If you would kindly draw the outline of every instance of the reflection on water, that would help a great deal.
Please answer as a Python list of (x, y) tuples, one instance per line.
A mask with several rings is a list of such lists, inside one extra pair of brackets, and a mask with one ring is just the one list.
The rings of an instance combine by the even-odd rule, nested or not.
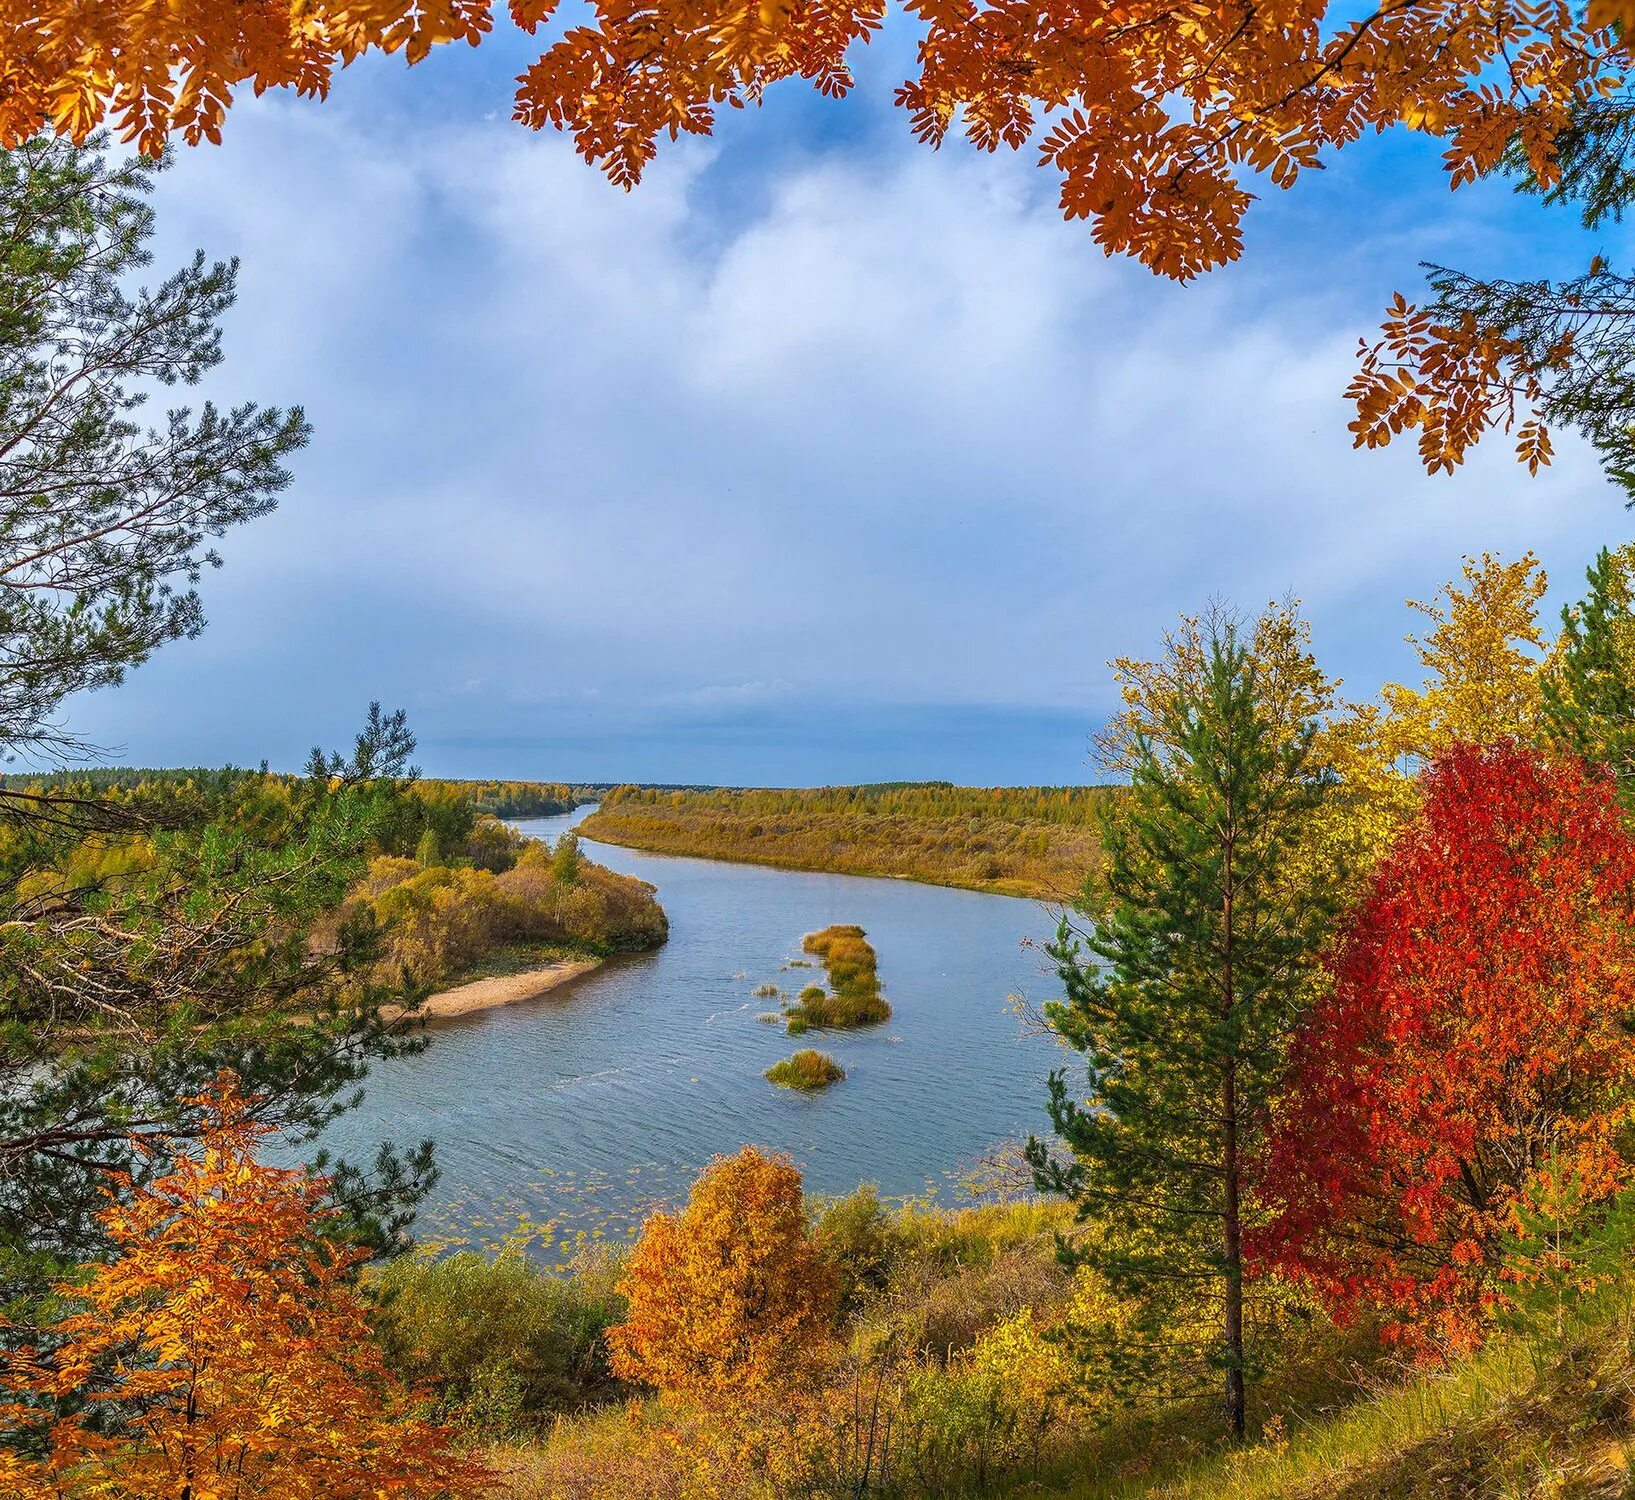
[[(1044, 1128), (1043, 1078), (1061, 1057), (1046, 1041), (1023, 1037), (1007, 998), (1018, 991), (1037, 999), (1053, 988), (1038, 952), (1021, 946), (1052, 931), (1052, 914), (1032, 902), (889, 880), (796, 872), (650, 854), (586, 842), (592, 858), (654, 883), (670, 920), (670, 941), (657, 953), (622, 959), (540, 998), (437, 1026), (427, 1052), (375, 1067), (362, 1108), (333, 1125), (324, 1143), (357, 1160), (382, 1141), (435, 1140), (443, 1179), (420, 1215), (419, 1234), (492, 1245), (524, 1219), (552, 1223), (550, 1259), (595, 1239), (624, 1239), (654, 1205), (675, 1201), (708, 1158), (749, 1142), (790, 1153), (804, 1169), (809, 1190), (834, 1194), (871, 1180), (892, 1197), (945, 1187), (949, 1170), (1009, 1139)], [(798, 1042), (755, 1017), (778, 1003), (752, 994), (763, 982), (794, 990), (818, 975), (783, 966), (799, 956), (804, 933), (837, 922), (859, 922), (874, 945), (893, 1016), (882, 1026), (852, 1033), (812, 1033)], [(826, 1092), (808, 1096), (769, 1085), (762, 1070), (800, 1045), (816, 1045), (838, 1057), (849, 1077)], [(589, 810), (517, 824), (524, 833), (552, 839)]]

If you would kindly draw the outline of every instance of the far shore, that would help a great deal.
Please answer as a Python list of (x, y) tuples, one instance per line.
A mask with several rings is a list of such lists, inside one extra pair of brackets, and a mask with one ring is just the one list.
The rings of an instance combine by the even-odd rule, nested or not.
[[(600, 967), (603, 962), (599, 957), (563, 961), (520, 973), (475, 980), (429, 996), (412, 1010), (413, 1014), (429, 1020), (452, 1019), (530, 999), (559, 987)], [(394, 1020), (406, 1013), (403, 1007), (385, 1007), (382, 1012), (383, 1020)]]

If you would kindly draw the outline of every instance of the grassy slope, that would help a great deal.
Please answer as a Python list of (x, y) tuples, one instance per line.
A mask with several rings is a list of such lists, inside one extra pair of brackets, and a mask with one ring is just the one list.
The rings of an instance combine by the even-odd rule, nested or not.
[(1456, 1496), (1519, 1500), (1523, 1497), (1609, 1497), (1635, 1494), (1635, 1374), (1628, 1292), (1603, 1302), (1565, 1331), (1497, 1339), (1479, 1354), (1442, 1372), (1414, 1374), (1396, 1381), (1345, 1373), (1342, 1358), (1271, 1395), (1277, 1418), (1254, 1445), (1233, 1456), (1200, 1451), (1196, 1434), (1207, 1429), (1213, 1413), (1193, 1410), (1113, 1429), (1066, 1474), (1033, 1493), (1069, 1500), (1426, 1500)]
[(1018, 789), (1013, 801), (1003, 789), (934, 788), (917, 797), (913, 790), (841, 788), (782, 792), (728, 791), (676, 794), (654, 802), (613, 795), (580, 826), (586, 838), (657, 852), (859, 875), (894, 877), (1018, 897), (1065, 900), (1075, 895), (1100, 854), (1093, 816), (1099, 789), (1075, 788), (1061, 794), (1063, 806), (1043, 809), (1030, 805), (1032, 789)]

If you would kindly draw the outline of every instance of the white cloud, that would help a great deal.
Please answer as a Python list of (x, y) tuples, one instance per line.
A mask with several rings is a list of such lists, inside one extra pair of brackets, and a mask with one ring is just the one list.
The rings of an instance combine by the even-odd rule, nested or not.
[[(1402, 596), (1430, 591), (1466, 550), (1539, 548), (1565, 578), (1621, 523), (1616, 500), (1570, 443), (1554, 473), (1533, 484), (1495, 447), (1451, 481), (1424, 477), (1409, 452), (1353, 453), (1341, 399), (1364, 306), (1295, 264), (1178, 289), (1099, 255), (1026, 161), (890, 145), (804, 164), (780, 180), (739, 182), (731, 155), (693, 142), (672, 149), (635, 194), (616, 193), (558, 140), (479, 120), (377, 124), (345, 109), (266, 101), (239, 111), (226, 149), (186, 154), (159, 187), (164, 262), (194, 246), (244, 257), (242, 300), (230, 324), (223, 395), (305, 400), (319, 435), (280, 514), (228, 542), (229, 570), (207, 588), (213, 626), (79, 713), (86, 732), (154, 758), (255, 757), (344, 727), (367, 697), (407, 703), (428, 734), (559, 735), (591, 709), (651, 725), (703, 703), (972, 704), (1081, 708), (1087, 728), (1107, 706), (1106, 656), (1145, 649), (1175, 612), (1218, 592), (1252, 605), (1291, 589), (1303, 595), (1355, 687), (1401, 670)], [(1401, 226), (1380, 226), (1382, 276), (1399, 274)], [(234, 702), (222, 689), (251, 679), (258, 692)]]

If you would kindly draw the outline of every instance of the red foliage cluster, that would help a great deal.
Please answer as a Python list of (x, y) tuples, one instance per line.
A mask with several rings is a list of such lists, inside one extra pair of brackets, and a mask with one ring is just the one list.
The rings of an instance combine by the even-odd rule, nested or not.
[(1392, 1332), (1422, 1352), (1473, 1346), (1517, 1271), (1509, 1252), (1529, 1210), (1569, 1180), (1579, 1202), (1601, 1202), (1629, 1177), (1614, 1138), (1628, 1121), (1635, 1043), (1624, 1022), (1635, 1010), (1635, 844), (1621, 822), (1610, 778), (1506, 744), (1455, 749), (1426, 772), (1424, 814), (1385, 861), (1331, 956), (1332, 988), (1311, 1010), (1293, 1049), (1290, 1076), (1274, 1122), (1261, 1185), (1274, 1216), (1257, 1242), (1258, 1258), (1313, 1285), (1340, 1314), (1384, 1309)]

